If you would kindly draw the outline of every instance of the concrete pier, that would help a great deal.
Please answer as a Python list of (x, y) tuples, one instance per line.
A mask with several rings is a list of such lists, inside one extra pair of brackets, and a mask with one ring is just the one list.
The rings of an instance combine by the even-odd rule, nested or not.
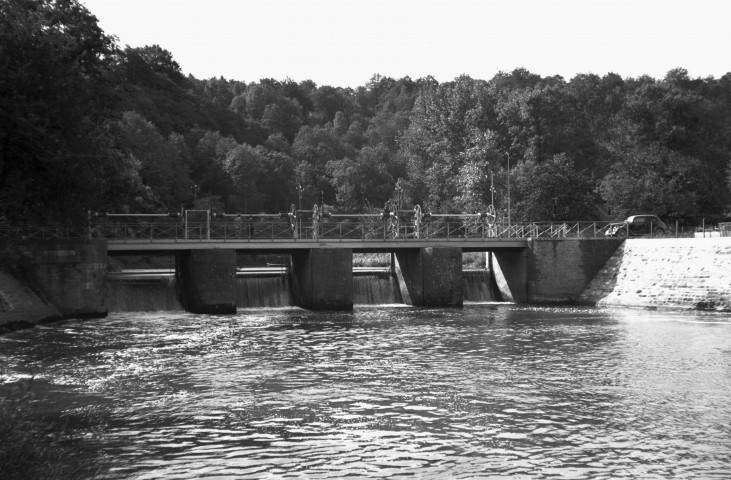
[(490, 252), (493, 257), (492, 267), (494, 278), (503, 300), (515, 303), (526, 303), (528, 300), (528, 258), (527, 249), (514, 249), (510, 250)]
[(293, 295), (292, 295), (295, 305), (312, 310), (353, 310), (352, 249), (335, 249), (321, 248), (291, 255), (291, 268)]
[(176, 275), (180, 302), (186, 310), (192, 313), (213, 314), (235, 314), (237, 309), (236, 274), (236, 255), (235, 250), (223, 249), (192, 250), (186, 255), (176, 255)]
[(401, 250), (395, 253), (395, 268), (403, 301), (409, 305), (431, 307), (459, 307), (463, 305), (462, 252), (461, 248), (436, 248), (431, 247), (409, 250)]

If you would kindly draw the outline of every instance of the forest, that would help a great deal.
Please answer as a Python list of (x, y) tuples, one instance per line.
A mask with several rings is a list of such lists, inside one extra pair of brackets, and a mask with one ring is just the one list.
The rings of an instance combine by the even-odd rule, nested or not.
[(513, 221), (608, 220), (636, 213), (652, 213), (682, 225), (724, 221), (731, 215), (731, 72), (720, 78), (690, 78), (685, 68), (672, 69), (662, 78), (583, 74), (567, 80), (559, 76), (542, 77), (520, 68), (484, 80), (462, 76), (441, 84), (431, 77), (394, 79), (377, 74), (357, 89), (334, 87), (303, 80), (265, 78), (255, 82), (186, 76), (171, 52), (158, 45), (122, 48), (111, 34), (102, 31), (95, 16), (75, 0), (0, 0), (0, 216), (6, 224), (84, 222), (89, 211), (125, 213), (175, 212), (185, 208), (209, 208), (217, 212), (282, 213), (298, 202), (305, 208), (317, 204), (332, 212), (368, 212), (383, 208), (399, 186), (407, 205), (417, 205), (430, 212), (482, 212), (493, 202), (500, 217), (506, 214), (509, 190)]

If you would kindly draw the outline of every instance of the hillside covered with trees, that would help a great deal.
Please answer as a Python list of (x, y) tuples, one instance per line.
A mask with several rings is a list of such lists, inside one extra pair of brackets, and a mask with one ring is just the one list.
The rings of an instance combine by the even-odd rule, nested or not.
[(491, 201), (491, 178), (498, 212), (505, 213), (509, 173), (513, 221), (590, 220), (608, 213), (617, 219), (631, 213), (655, 213), (666, 219), (690, 225), (727, 219), (731, 210), (731, 72), (720, 78), (693, 79), (682, 67), (668, 72), (664, 78), (579, 75), (569, 80), (557, 76), (543, 78), (523, 69), (500, 73), (487, 81), (463, 76), (441, 84), (431, 77), (394, 79), (377, 75), (356, 89), (317, 85), (311, 81), (263, 79), (250, 83), (222, 78), (200, 79), (184, 75), (172, 54), (159, 46), (122, 47), (98, 26), (97, 19), (75, 0), (0, 0), (0, 214), (7, 222), (42, 221), (83, 221), (87, 210), (117, 212), (165, 212), (195, 206), (228, 212), (283, 212), (302, 195), (302, 206), (323, 203), (334, 211), (361, 212), (385, 206), (398, 182), (410, 204), (421, 204), (428, 212), (482, 212)]

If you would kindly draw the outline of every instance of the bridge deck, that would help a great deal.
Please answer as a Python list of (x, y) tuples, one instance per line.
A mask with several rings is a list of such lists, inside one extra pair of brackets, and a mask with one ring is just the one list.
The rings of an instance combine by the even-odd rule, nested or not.
[(288, 253), (316, 248), (350, 249), (357, 253), (383, 252), (430, 247), (457, 247), (465, 251), (483, 251), (525, 248), (529, 238), (605, 238), (607, 222), (517, 223), (512, 224), (496, 223), (492, 225), (467, 219), (428, 222), (417, 226), (409, 225), (393, 226), (390, 222), (360, 220), (331, 222), (307, 227), (276, 219), (268, 221), (256, 221), (245, 223), (241, 229), (231, 221), (218, 219), (205, 222), (182, 222), (170, 218), (149, 220), (145, 218), (132, 221), (118, 221), (114, 219), (102, 219), (85, 227), (72, 226), (32, 225), (0, 228), (0, 240), (98, 239), (107, 241), (109, 253), (115, 254), (213, 249), (229, 249), (253, 253)]
[(243, 252), (258, 253), (288, 253), (318, 248), (351, 249), (356, 253), (389, 252), (400, 250), (433, 247), (447, 247), (460, 248), (464, 251), (485, 251), (505, 249), (518, 249), (526, 247), (528, 240), (523, 238), (488, 238), (412, 239), (365, 240), (361, 239), (322, 239), (318, 240), (296, 239), (248, 240), (226, 239), (177, 240), (173, 239), (130, 239), (122, 240), (108, 239), (108, 252), (113, 253), (161, 253), (191, 250), (214, 249), (232, 249)]

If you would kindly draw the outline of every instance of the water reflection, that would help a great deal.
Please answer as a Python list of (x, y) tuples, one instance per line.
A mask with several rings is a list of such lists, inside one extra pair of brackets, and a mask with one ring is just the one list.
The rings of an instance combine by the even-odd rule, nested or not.
[(312, 313), (296, 309), (245, 311), (234, 317), (199, 316), (185, 313), (147, 314), (117, 314), (103, 321), (70, 321), (7, 336), (3, 341), (14, 373), (32, 368), (44, 378), (37, 394), (82, 432), (90, 454), (108, 457), (103, 478), (275, 478), (286, 477), (323, 478), (365, 477), (384, 478), (728, 478), (731, 471), (731, 322), (727, 316), (569, 308), (563, 309), (524, 308), (501, 305), (472, 305), (463, 309), (363, 308), (351, 313)]

